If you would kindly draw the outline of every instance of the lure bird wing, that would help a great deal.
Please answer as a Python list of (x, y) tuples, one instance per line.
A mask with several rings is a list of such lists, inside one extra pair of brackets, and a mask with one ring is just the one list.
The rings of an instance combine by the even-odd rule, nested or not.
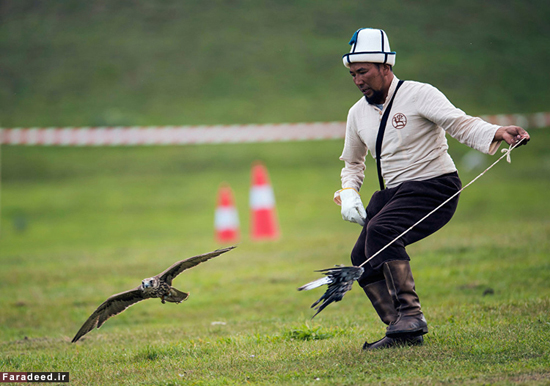
[(326, 292), (315, 302), (312, 304), (311, 308), (315, 308), (316, 312), (312, 319), (329, 305), (334, 302), (342, 300), (345, 294), (352, 289), (353, 282), (360, 278), (364, 270), (362, 267), (347, 267), (339, 265), (333, 268), (325, 269), (317, 271), (322, 273), (327, 276), (306, 284), (297, 289), (300, 291), (305, 290), (310, 290), (326, 284), (328, 285)]

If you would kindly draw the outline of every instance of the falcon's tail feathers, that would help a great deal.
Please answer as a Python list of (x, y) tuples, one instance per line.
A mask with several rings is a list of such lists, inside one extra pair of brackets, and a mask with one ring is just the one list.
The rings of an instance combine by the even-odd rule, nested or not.
[(169, 295), (165, 297), (165, 301), (170, 302), (176, 303), (180, 303), (183, 301), (187, 300), (189, 296), (189, 293), (183, 292), (173, 288), (170, 289), (170, 293)]

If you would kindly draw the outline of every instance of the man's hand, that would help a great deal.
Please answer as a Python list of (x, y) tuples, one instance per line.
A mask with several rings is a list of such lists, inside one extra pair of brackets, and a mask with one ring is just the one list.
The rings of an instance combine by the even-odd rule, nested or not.
[(356, 223), (364, 227), (366, 216), (366, 212), (360, 197), (358, 193), (354, 189), (348, 188), (340, 191), (341, 207), (341, 213), (344, 220)]
[(518, 126), (501, 126), (496, 132), (494, 138), (495, 141), (505, 141), (509, 145), (514, 145), (518, 142), (523, 138), (524, 139), (521, 145), (525, 145), (530, 139), (529, 133), (522, 128)]

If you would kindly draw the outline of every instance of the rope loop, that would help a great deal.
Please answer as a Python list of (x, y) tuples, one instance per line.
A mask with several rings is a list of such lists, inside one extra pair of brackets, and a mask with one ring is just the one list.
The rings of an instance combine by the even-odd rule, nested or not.
[(509, 145), (511, 146), (507, 149), (505, 148), (501, 150), (501, 153), (506, 154), (506, 161), (509, 163), (511, 163), (511, 155), (512, 145)]

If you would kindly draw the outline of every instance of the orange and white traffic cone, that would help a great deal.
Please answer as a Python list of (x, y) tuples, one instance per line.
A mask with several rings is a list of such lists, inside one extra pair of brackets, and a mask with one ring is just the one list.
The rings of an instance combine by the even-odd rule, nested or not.
[(215, 217), (214, 224), (217, 241), (221, 243), (238, 241), (240, 235), (239, 228), (239, 219), (237, 210), (234, 203), (233, 192), (228, 184), (224, 184), (219, 188), (217, 206), (215, 212)]
[(273, 240), (278, 238), (280, 234), (278, 222), (276, 217), (274, 192), (270, 183), (267, 170), (263, 164), (256, 162), (252, 168), (252, 174), (250, 194), (251, 224), (250, 232), (252, 240)]

